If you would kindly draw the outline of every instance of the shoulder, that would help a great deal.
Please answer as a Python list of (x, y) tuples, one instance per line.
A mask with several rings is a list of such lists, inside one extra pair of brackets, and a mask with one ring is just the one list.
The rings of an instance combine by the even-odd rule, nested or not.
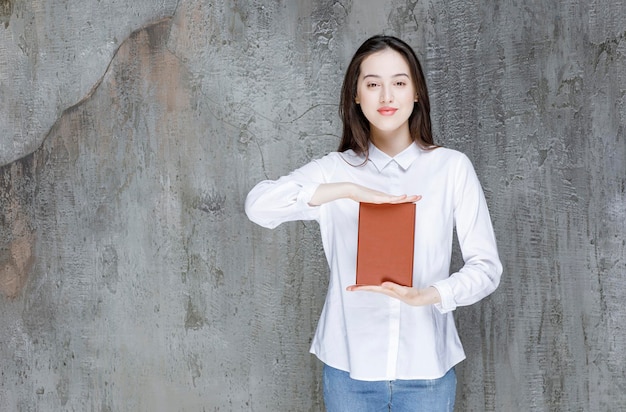
[(345, 152), (331, 152), (319, 158), (315, 158), (308, 163), (293, 171), (290, 175), (299, 176), (305, 176), (312, 179), (318, 179), (322, 181), (326, 181), (331, 180), (333, 175), (339, 170), (349, 163), (346, 162), (354, 163), (355, 154), (350, 151)]
[(423, 150), (423, 153), (429, 158), (441, 165), (445, 165), (452, 168), (473, 168), (472, 164), (468, 156), (463, 152), (453, 149), (442, 147), (436, 147), (438, 148), (427, 150)]
[(462, 158), (468, 158), (463, 152), (457, 150), (444, 147), (438, 147), (433, 149), (428, 150), (424, 150), (423, 149), (424, 153), (431, 154), (435, 156), (453, 160), (458, 160)]
[(356, 166), (364, 163), (365, 159), (364, 155), (357, 155), (352, 149), (342, 152), (331, 152), (321, 158), (314, 161), (325, 168), (330, 167), (334, 168), (334, 167), (346, 165), (351, 165)]

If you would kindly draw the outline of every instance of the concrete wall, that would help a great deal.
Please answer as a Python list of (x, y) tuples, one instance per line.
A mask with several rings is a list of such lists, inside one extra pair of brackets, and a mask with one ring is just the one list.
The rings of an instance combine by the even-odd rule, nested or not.
[(246, 192), (260, 179), (276, 177), (335, 148), (338, 140), (337, 98), (343, 72), (353, 51), (367, 36), (382, 32), (401, 36), (415, 47), (426, 69), (432, 100), (436, 142), (466, 152), (474, 163), (486, 191), (505, 269), (501, 286), (493, 296), (456, 314), (469, 359), (459, 366), (458, 411), (614, 411), (626, 406), (626, 242), (626, 71), (626, 2), (620, 0), (545, 2), (490, 1), (326, 1), (262, 2), (185, 0), (152, 2), (0, 0), (0, 263), (0, 410), (15, 411), (322, 411), (319, 363), (307, 351), (325, 295), (327, 272), (315, 223), (286, 223), (272, 232), (252, 225), (242, 212)]

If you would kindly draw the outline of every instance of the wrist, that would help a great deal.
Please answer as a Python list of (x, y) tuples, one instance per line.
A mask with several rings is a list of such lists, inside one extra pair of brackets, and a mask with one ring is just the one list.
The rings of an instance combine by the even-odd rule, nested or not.
[(356, 185), (352, 183), (348, 182), (344, 182), (343, 185), (343, 192), (344, 196), (342, 196), (342, 197), (353, 200), (358, 202), (357, 198), (356, 189)]
[(433, 286), (431, 286), (424, 289), (422, 291), (425, 302), (425, 304), (432, 305), (437, 304), (441, 302), (441, 297), (439, 292), (438, 289)]

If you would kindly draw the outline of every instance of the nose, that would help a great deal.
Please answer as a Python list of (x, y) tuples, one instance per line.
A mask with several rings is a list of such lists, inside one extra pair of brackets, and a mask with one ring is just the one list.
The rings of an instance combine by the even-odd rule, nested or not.
[(393, 101), (393, 95), (390, 87), (387, 87), (383, 86), (382, 88), (381, 86), (380, 97), (380, 103), (389, 103)]

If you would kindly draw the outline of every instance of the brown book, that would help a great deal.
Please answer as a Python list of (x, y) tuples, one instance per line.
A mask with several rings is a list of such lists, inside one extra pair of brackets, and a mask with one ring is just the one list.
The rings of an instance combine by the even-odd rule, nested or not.
[(356, 284), (363, 285), (379, 285), (385, 281), (391, 281), (406, 286), (412, 286), (416, 205), (412, 203), (390, 204), (382, 204), (360, 203), (359, 216)]

